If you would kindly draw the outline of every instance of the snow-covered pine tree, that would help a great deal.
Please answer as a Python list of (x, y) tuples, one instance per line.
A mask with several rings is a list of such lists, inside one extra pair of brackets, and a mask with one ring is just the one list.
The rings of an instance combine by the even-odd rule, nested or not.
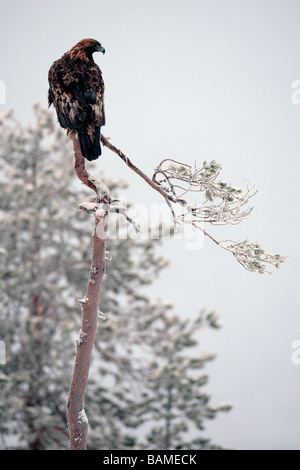
[(208, 361), (215, 360), (215, 353), (209, 353), (199, 352), (197, 334), (202, 328), (207, 327), (215, 329), (220, 328), (219, 318), (214, 311), (208, 312), (202, 309), (195, 319), (182, 318), (174, 313), (172, 304), (167, 301), (151, 305), (144, 313), (139, 324), (140, 331), (144, 331), (147, 327), (151, 333), (144, 338), (148, 349), (149, 358), (147, 378), (141, 391), (141, 400), (137, 403), (132, 403), (132, 412), (128, 422), (134, 425), (136, 421), (140, 425), (145, 424), (146, 440), (141, 446), (148, 449), (180, 450), (185, 449), (218, 449), (223, 448), (211, 442), (209, 438), (203, 434), (205, 420), (216, 418), (218, 413), (231, 410), (231, 405), (227, 403), (214, 406), (210, 403), (211, 397), (205, 389), (208, 381), (208, 375), (203, 371)]
[[(23, 127), (10, 111), (0, 118), (0, 338), (6, 345), (6, 365), (1, 365), (0, 384), (0, 444), (3, 448), (38, 449), (60, 449), (69, 447), (65, 408), (75, 353), (75, 341), (81, 320), (81, 307), (75, 301), (84, 295), (90, 262), (92, 225), (87, 215), (77, 210), (77, 205), (88, 195), (74, 177), (72, 149), (61, 130), (54, 124), (52, 114), (37, 104), (33, 107), (35, 123)], [(211, 355), (183, 360), (182, 350), (197, 343), (186, 321), (170, 313), (170, 304), (149, 300), (141, 288), (151, 282), (168, 261), (156, 254), (157, 240), (108, 237), (107, 243), (112, 261), (107, 263), (107, 273), (101, 294), (101, 320), (94, 347), (93, 359), (86, 399), (86, 407), (89, 418), (89, 449), (122, 449), (150, 446), (188, 448), (196, 443), (193, 437), (184, 439), (185, 427), (181, 424), (177, 428), (166, 412), (166, 407), (178, 411), (178, 422), (187, 422), (193, 409), (199, 405), (202, 415), (195, 414), (194, 422), (200, 429), (205, 419), (214, 417), (219, 409), (208, 406), (208, 396), (198, 388), (206, 382), (204, 378), (190, 378), (189, 372), (203, 366)], [(177, 380), (172, 390), (181, 390), (178, 400), (165, 402), (169, 387), (169, 367), (177, 369)], [(127, 186), (122, 180), (104, 179), (113, 197)], [(146, 418), (151, 431), (146, 445), (132, 428), (143, 425)], [(168, 364), (171, 348), (178, 363)], [(194, 333), (203, 322), (202, 317), (193, 323)], [(207, 318), (212, 326), (216, 326), (214, 315)], [(187, 399), (184, 407), (178, 405), (184, 395)], [(153, 429), (159, 417), (161, 430)], [(201, 437), (200, 447), (209, 443)], [(161, 372), (168, 372), (163, 381)], [(168, 426), (169, 434), (163, 432)]]
[[(1, 382), (1, 417), (2, 445), (33, 449), (68, 448), (68, 438), (65, 413), (66, 398), (74, 359), (74, 345), (80, 323), (81, 309), (76, 300), (83, 296), (90, 262), (91, 227), (89, 217), (77, 209), (79, 203), (87, 195), (82, 185), (78, 185), (74, 176), (71, 144), (53, 122), (53, 115), (39, 105), (34, 105), (34, 123), (24, 127), (16, 120), (12, 112), (2, 115), (0, 123), (0, 273), (0, 325), (1, 337), (6, 347), (6, 365), (1, 366), (3, 374)], [(116, 323), (122, 309), (127, 304), (133, 307), (136, 299), (141, 300), (140, 288), (151, 281), (165, 264), (165, 260), (155, 254), (156, 241), (148, 240), (134, 241), (130, 238), (123, 240), (112, 239), (108, 242), (110, 254), (118, 263), (107, 263), (108, 274), (101, 298), (101, 307), (108, 319), (102, 333), (103, 347), (96, 346), (94, 362), (101, 356), (101, 373), (111, 376), (110, 384), (121, 375), (130, 373), (131, 366), (129, 357), (124, 351), (118, 358), (114, 337)], [(115, 414), (112, 426), (112, 409), (123, 407), (119, 400), (115, 403), (111, 392), (108, 405), (104, 399), (102, 408), (98, 410), (102, 423), (97, 445), (108, 448), (118, 448), (124, 440), (120, 427), (120, 410)], [(109, 180), (108, 184), (113, 195), (127, 185), (123, 181)], [(93, 403), (93, 398), (89, 396), (87, 400)]]

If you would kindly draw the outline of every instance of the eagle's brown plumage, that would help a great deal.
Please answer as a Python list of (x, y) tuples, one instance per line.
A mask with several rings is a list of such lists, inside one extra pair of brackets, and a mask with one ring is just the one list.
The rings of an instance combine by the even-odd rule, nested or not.
[(99, 42), (93, 39), (83, 39), (67, 52), (58, 60), (54, 62), (49, 71), (48, 77), (49, 83), (48, 101), (49, 105), (53, 104), (56, 110), (59, 123), (62, 127), (67, 129), (68, 135), (77, 133), (82, 153), (90, 161), (96, 159), (101, 155), (100, 138), (101, 126), (105, 126), (104, 99), (104, 83), (102, 77), (101, 71), (93, 59), (92, 54), (97, 51), (106, 52)]

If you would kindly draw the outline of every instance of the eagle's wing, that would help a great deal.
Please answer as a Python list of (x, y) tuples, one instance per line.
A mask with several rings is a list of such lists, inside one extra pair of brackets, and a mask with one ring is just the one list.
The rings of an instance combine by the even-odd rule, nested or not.
[(83, 67), (77, 71), (70, 67), (61, 59), (53, 63), (49, 71), (49, 86), (48, 98), (49, 106), (53, 103), (56, 110), (59, 122), (62, 127), (75, 131), (79, 131), (88, 125), (99, 127), (105, 125), (105, 117), (103, 97), (104, 93), (104, 85), (99, 67), (95, 63), (92, 68), (87, 68), (85, 71)]
[(104, 84), (101, 72), (98, 66), (95, 63), (92, 67), (87, 70), (85, 75), (84, 96), (85, 101), (89, 104), (91, 110), (90, 119), (93, 124), (100, 127), (105, 126), (104, 96)]

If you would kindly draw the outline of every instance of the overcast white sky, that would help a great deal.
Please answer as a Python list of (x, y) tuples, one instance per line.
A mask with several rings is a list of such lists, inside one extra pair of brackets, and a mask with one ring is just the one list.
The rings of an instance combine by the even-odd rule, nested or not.
[[(149, 175), (160, 160), (167, 157), (187, 162), (215, 159), (223, 165), (222, 178), (239, 187), (255, 180), (259, 193), (255, 196), (252, 220), (233, 228), (214, 227), (211, 232), (217, 239), (246, 238), (261, 243), (268, 252), (289, 255), (287, 262), (271, 276), (247, 272), (228, 254), (206, 240), (202, 249), (197, 251), (187, 250), (185, 240), (164, 241), (163, 251), (172, 264), (148, 292), (175, 302), (177, 314), (193, 315), (201, 308), (216, 309), (224, 326), (221, 331), (201, 334), (201, 348), (218, 352), (218, 359), (207, 368), (211, 379), (208, 388), (213, 396), (213, 403), (232, 401), (234, 410), (209, 423), (206, 434), (219, 444), (239, 449), (300, 449), (300, 366), (292, 363), (292, 341), (300, 340), (299, 301), (299, 193), (300, 105), (292, 102), (292, 83), (300, 78), (300, 2), (292, 0), (159, 0), (53, 0), (49, 2), (33, 0), (1, 0), (1, 20), (0, 79), (6, 83), (6, 104), (0, 105), (0, 111), (13, 107), (18, 118), (25, 123), (32, 118), (31, 105), (35, 100), (47, 105), (47, 73), (51, 64), (80, 39), (90, 36), (100, 41), (106, 49), (106, 54), (93, 56), (102, 70), (106, 86), (106, 108), (107, 124), (103, 132)], [(105, 150), (96, 165), (108, 175), (128, 179), (131, 185), (128, 196), (132, 202), (162, 204), (161, 199), (109, 151)]]

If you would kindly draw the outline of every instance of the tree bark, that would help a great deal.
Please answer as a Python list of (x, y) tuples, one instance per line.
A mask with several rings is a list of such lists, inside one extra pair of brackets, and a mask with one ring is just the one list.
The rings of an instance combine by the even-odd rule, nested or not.
[[(107, 229), (107, 219), (108, 211), (106, 211), (104, 216), (96, 217), (95, 227), (92, 238), (92, 255), (90, 273), (85, 298), (80, 301), (82, 305), (82, 323), (76, 343), (76, 355), (72, 379), (67, 400), (67, 417), (70, 435), (70, 450), (86, 450), (87, 446), (88, 428), (88, 420), (84, 408), (84, 402), (95, 336), (97, 331), (98, 311), (100, 296), (100, 292), (104, 271), (105, 273), (105, 240)], [(107, 189), (99, 180), (89, 175), (85, 168), (85, 162), (80, 150), (79, 142), (74, 139), (75, 169), (78, 177), (88, 186), (96, 192), (100, 202), (107, 204), (109, 201), (109, 194)]]

